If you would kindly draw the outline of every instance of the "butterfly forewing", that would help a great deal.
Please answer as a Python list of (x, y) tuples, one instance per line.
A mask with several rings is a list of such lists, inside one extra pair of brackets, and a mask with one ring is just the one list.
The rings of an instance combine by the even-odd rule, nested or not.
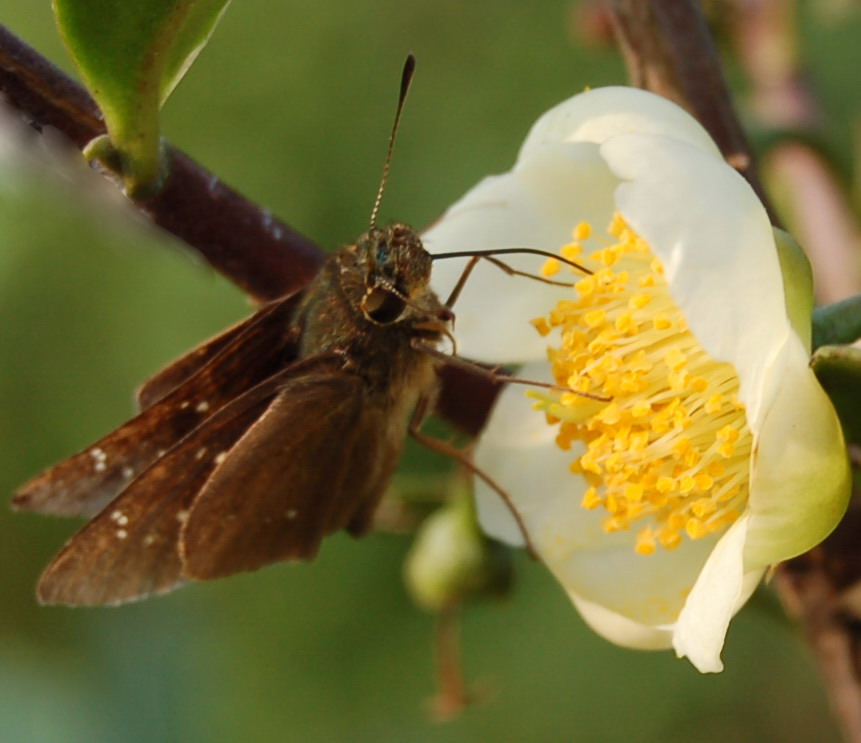
[[(276, 331), (278, 322), (283, 322), (285, 329), (300, 295), (294, 294), (289, 297), (261, 308), (259, 311), (198, 346), (171, 363), (141, 385), (136, 394), (139, 409), (144, 410), (156, 403), (193, 376), (217, 356), (230, 347), (236, 349), (241, 348), (243, 342), (258, 333), (265, 335), (267, 331)], [(274, 339), (268, 338), (261, 338), (270, 341)], [(292, 360), (285, 356), (285, 361)], [(271, 347), (278, 345), (273, 343)]]
[[(292, 311), (292, 301), (286, 300), (260, 310), (250, 321), (235, 328), (238, 332), (199, 369), (172, 391), (138, 415), (85, 450), (51, 468), (25, 485), (16, 494), (12, 504), (17, 508), (68, 516), (96, 514), (109, 503), (139, 474), (145, 470), (175, 444), (229, 402), (284, 366), (285, 362), (296, 355), (294, 342), (289, 331), (289, 317)], [(183, 360), (192, 358), (192, 353), (170, 368), (181, 369)]]
[[(368, 398), (363, 380), (347, 373), (292, 378), (284, 387), (279, 396), (238, 443), (195, 500), (180, 538), (186, 576), (196, 579), (213, 579), (288, 559), (310, 560), (316, 555), (323, 536), (347, 526), (372, 500), (375, 507), (398, 456), (400, 446), (390, 451), (386, 427), (377, 425), (380, 414), (376, 400)], [(381, 465), (380, 454), (387, 460)]]

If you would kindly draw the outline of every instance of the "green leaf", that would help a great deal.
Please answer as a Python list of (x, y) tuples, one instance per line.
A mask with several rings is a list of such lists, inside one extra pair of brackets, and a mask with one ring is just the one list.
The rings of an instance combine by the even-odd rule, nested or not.
[(836, 303), (814, 309), (813, 315), (813, 348), (829, 345), (836, 345), (852, 343), (861, 338), (861, 295), (856, 295)]
[(90, 148), (90, 154), (119, 164), (128, 193), (135, 195), (157, 187), (160, 175), (160, 154), (159, 109), (208, 40), (229, 0), (53, 0), (54, 13), (64, 40), (87, 85), (103, 111), (114, 157), (110, 157), (104, 142)]
[(838, 414), (848, 442), (861, 443), (861, 349), (851, 346), (821, 346), (813, 355), (811, 365), (821, 385), (831, 399)]

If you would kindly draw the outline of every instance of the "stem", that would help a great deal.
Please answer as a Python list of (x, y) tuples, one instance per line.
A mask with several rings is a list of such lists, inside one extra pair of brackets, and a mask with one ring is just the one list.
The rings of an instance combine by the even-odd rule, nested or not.
[(460, 646), (460, 607), (452, 606), (440, 612), (437, 618), (435, 654), (437, 675), (437, 695), (434, 700), (432, 712), (435, 719), (442, 721), (449, 720), (457, 716), (469, 703), (471, 698), (464, 679)]

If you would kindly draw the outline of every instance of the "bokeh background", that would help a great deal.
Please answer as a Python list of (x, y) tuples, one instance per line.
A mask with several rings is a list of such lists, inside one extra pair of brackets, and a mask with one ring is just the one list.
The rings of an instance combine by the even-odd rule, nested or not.
[[(518, 556), (516, 589), (505, 602), (470, 607), (464, 619), (463, 640), (468, 677), (485, 691), (485, 700), (446, 725), (429, 722), (426, 702), (432, 694), (432, 618), (413, 607), (400, 581), (408, 537), (331, 538), (313, 566), (279, 566), (118, 609), (77, 610), (37, 607), (32, 590), (40, 570), (78, 524), (0, 509), (0, 739), (16, 743), (345, 741), (536, 742), (831, 741), (837, 738), (811, 656), (769, 590), (761, 591), (730, 628), (723, 675), (703, 676), (668, 653), (647, 654), (617, 649), (590, 633), (542, 567)], [(582, 35), (583, 5), (577, 1), (455, 0), (245, 0), (232, 4), (211, 42), (166, 107), (165, 136), (240, 190), (327, 247), (350, 241), (365, 228), (381, 167), (403, 57), (411, 49), (419, 60), (382, 217), (425, 225), (481, 176), (508, 168), (530, 123), (546, 108), (585, 87), (625, 82), (622, 64), (612, 47), (598, 45)], [(132, 389), (166, 361), (246, 313), (244, 296), (171, 241), (67, 177), (0, 163), (0, 489), (5, 495), (37, 471), (86, 445), (130, 416)], [(858, 100), (857, 48), (861, 19), (848, 3), (803, 3), (800, 24), (804, 60), (830, 114), (822, 129), (828, 148), (848, 164)], [(45, 0), (3, 0), (0, 21), (66, 70), (70, 69)], [(436, 468), (413, 454), (403, 479)]]

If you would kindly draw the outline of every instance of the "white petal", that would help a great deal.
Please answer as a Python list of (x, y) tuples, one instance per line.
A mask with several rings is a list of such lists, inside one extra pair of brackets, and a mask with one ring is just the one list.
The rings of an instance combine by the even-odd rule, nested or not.
[[(514, 247), (539, 248), (556, 254), (562, 245), (571, 240), (571, 232), (579, 220), (593, 220), (597, 224), (607, 224), (613, 210), (613, 192), (619, 181), (611, 175), (593, 144), (574, 144), (544, 148), (522, 162), (510, 173), (485, 179), (469, 192), (423, 235), (423, 244), (432, 253)], [(507, 277), (496, 267), (482, 261), (475, 269), (454, 309), (457, 317), (455, 329), (460, 351), (466, 357), (493, 362), (519, 362), (544, 358), (546, 343), (529, 323), (531, 319), (545, 314), (559, 298), (570, 294), (570, 288), (554, 290), (546, 284), (523, 277)], [(445, 299), (463, 271), (465, 258), (435, 261), (432, 284), (438, 295)], [(545, 260), (535, 256), (502, 256), (505, 262), (517, 269), (537, 273)], [(560, 273), (561, 281), (571, 274)]]
[(744, 515), (726, 531), (707, 560), (695, 584), (679, 617), (673, 636), (673, 645), (679, 658), (687, 656), (694, 666), (702, 672), (718, 672), (724, 669), (720, 655), (730, 620), (752, 592), (762, 575), (763, 569), (745, 574), (743, 556), (749, 518)]
[(661, 135), (686, 142), (722, 161), (720, 152), (702, 125), (680, 107), (660, 96), (631, 87), (604, 87), (585, 92), (562, 102), (542, 115), (533, 126), (520, 150), (518, 160), (530, 157), (533, 151), (549, 144), (564, 142), (591, 142), (599, 144), (620, 134), (635, 132)]
[(840, 425), (832, 405), (807, 364), (807, 354), (800, 341), (795, 336), (786, 348), (779, 389), (773, 404), (767, 413), (756, 445), (751, 476), (750, 508), (752, 513), (744, 564), (750, 569), (788, 559), (813, 547), (830, 533), (845, 511), (850, 489), (851, 477)]
[(618, 188), (616, 200), (622, 214), (635, 230), (647, 240), (664, 265), (672, 296), (682, 309), (693, 334), (713, 358), (733, 364), (741, 380), (740, 397), (745, 404), (751, 429), (755, 432), (780, 383), (780, 369), (772, 368), (792, 332), (786, 315), (782, 279), (771, 227), (764, 209), (749, 185), (730, 167), (690, 145), (666, 137), (632, 134), (619, 136), (601, 146), (601, 151), (613, 171), (626, 182)]
[[(697, 540), (685, 539), (677, 549), (670, 551), (659, 548), (653, 555), (640, 555), (635, 552), (636, 523), (630, 531), (599, 535), (594, 542), (580, 547), (577, 538), (564, 532), (565, 524), (555, 533), (548, 530), (550, 537), (529, 533), (539, 544), (539, 550), (544, 561), (568, 592), (645, 626), (656, 627), (672, 625), (677, 619), (689, 594), (718, 539), (713, 537)], [(596, 516), (596, 531), (601, 531), (600, 522), (604, 514), (599, 512)]]
[(672, 647), (672, 627), (651, 627), (632, 620), (597, 603), (587, 601), (569, 590), (569, 596), (586, 623), (597, 633), (609, 641), (624, 647), (645, 650), (660, 650)]

